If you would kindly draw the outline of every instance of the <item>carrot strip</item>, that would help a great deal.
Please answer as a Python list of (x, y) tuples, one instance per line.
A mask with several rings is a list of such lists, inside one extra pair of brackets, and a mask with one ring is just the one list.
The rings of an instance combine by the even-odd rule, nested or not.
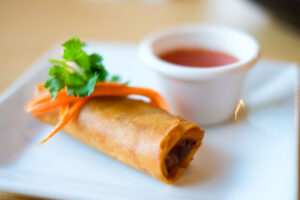
[[(72, 103), (77, 100), (75, 99), (77, 98), (65, 98), (61, 99), (56, 99), (53, 101), (49, 101), (34, 105), (29, 105), (29, 106), (25, 108), (27, 112), (30, 112), (34, 114), (39, 114), (47, 112), (51, 110), (59, 107), (66, 104)], [(78, 97), (77, 99), (79, 99)]]
[(139, 95), (144, 96), (149, 98), (151, 103), (162, 108), (163, 109), (167, 111), (169, 111), (169, 109), (168, 105), (164, 99), (160, 96), (160, 94), (153, 90), (145, 88), (125, 87), (121, 86), (123, 87), (115, 87), (114, 89), (110, 89), (102, 87), (102, 88), (99, 87), (95, 88), (94, 92), (90, 95), (93, 96), (122, 96), (135, 95)]
[(71, 110), (65, 109), (62, 115), (62, 117), (58, 123), (51, 132), (40, 144), (41, 145), (47, 141), (54, 135), (59, 131), (71, 120), (74, 115), (79, 112), (81, 108), (85, 103), (87, 99), (88, 98), (83, 98), (74, 103), (70, 109)]
[[(36, 104), (44, 102), (51, 100), (52, 100), (52, 98), (50, 94), (48, 93), (44, 95), (31, 101), (30, 103), (32, 104)], [(66, 90), (60, 90), (62, 91), (58, 92), (56, 98), (59, 97), (66, 97), (68, 96)]]
[(60, 112), (60, 120), (61, 120), (65, 117), (69, 110), (69, 105), (67, 104), (62, 106), (61, 105)]

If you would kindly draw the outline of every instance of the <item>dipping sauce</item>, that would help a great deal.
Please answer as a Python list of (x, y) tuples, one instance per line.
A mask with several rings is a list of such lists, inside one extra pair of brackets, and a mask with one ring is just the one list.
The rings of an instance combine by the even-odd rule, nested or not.
[(162, 60), (175, 64), (180, 65), (191, 67), (215, 67), (234, 63), (235, 62), (239, 60), (233, 56), (223, 52), (212, 50), (201, 48), (188, 47), (186, 48), (182, 48), (169, 51), (159, 56)]

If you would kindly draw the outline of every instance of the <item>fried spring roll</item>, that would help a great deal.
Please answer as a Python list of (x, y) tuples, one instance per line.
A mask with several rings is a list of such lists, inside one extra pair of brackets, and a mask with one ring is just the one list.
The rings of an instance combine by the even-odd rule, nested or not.
[[(83, 107), (78, 115), (63, 128), (64, 132), (92, 147), (123, 163), (139, 170), (165, 183), (170, 184), (174, 182), (184, 171), (188, 166), (194, 154), (200, 146), (205, 132), (196, 125), (184, 120), (148, 103), (139, 100), (135, 100), (124, 97), (102, 97), (89, 100)], [(59, 109), (35, 117), (48, 124), (54, 125), (58, 122), (59, 116)]]

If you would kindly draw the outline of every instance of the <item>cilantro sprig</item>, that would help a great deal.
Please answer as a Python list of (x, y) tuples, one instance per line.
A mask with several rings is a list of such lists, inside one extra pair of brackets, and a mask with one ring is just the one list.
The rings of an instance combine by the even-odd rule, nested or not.
[(64, 51), (62, 59), (49, 59), (49, 62), (53, 64), (49, 71), (50, 78), (45, 83), (44, 87), (49, 89), (49, 91), (51, 94), (52, 98), (55, 98), (58, 92), (66, 87), (68, 95), (72, 95), (82, 97), (88, 96), (92, 93), (97, 82), (105, 81), (116, 82), (120, 81), (120, 76), (112, 76), (108, 81), (108, 73), (104, 66), (102, 62), (103, 60), (101, 56), (95, 53), (91, 54), (86, 53), (83, 49), (85, 45), (76, 35), (75, 37), (69, 40), (62, 44)]

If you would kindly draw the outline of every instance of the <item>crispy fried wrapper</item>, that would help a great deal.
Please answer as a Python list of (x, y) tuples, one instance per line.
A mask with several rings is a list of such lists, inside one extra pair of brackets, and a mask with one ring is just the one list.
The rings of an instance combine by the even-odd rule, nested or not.
[[(127, 165), (137, 169), (165, 183), (170, 184), (174, 182), (187, 168), (195, 153), (200, 146), (204, 135), (204, 131), (200, 129), (198, 125), (191, 123), (169, 113), (157, 107), (143, 101), (130, 99), (126, 97), (100, 97), (89, 100), (83, 107), (77, 116), (70, 121), (63, 129), (64, 132), (107, 155)], [(54, 126), (59, 121), (59, 109), (36, 116), (40, 121)]]

